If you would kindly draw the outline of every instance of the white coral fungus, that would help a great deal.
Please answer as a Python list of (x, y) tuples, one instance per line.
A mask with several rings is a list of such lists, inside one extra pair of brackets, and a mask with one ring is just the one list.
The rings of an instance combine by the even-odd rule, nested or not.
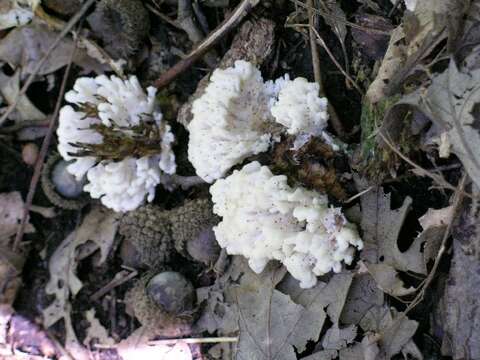
[(246, 256), (252, 269), (259, 274), (270, 260), (280, 260), (294, 278), (299, 279), (301, 288), (309, 288), (315, 285), (317, 281), (316, 276), (324, 274), (330, 271), (339, 272), (341, 268), (341, 260), (350, 265), (353, 259), (354, 247), (361, 249), (363, 244), (354, 226), (346, 221), (339, 208), (329, 208), (327, 197), (301, 187), (293, 188), (288, 185), (286, 175), (274, 176), (266, 166), (262, 166), (256, 161), (244, 166), (240, 171), (236, 170), (227, 178), (216, 181), (210, 188), (214, 205), (214, 212), (224, 218), (214, 229), (217, 241), (230, 254)]
[[(155, 103), (156, 89), (150, 86), (145, 94), (136, 77), (132, 75), (127, 81), (114, 76), (109, 77), (102, 75), (95, 78), (79, 78), (75, 83), (74, 88), (65, 95), (66, 101), (74, 105), (65, 105), (60, 112), (57, 134), (59, 142), (58, 151), (65, 160), (73, 162), (66, 169), (79, 180), (86, 175), (89, 182), (84, 189), (94, 198), (100, 198), (103, 204), (119, 212), (133, 210), (144, 202), (146, 197), (149, 202), (153, 199), (156, 185), (160, 184), (163, 173), (172, 174), (176, 171), (175, 159), (171, 146), (174, 139), (169, 126), (162, 121), (162, 115)], [(143, 156), (127, 153), (120, 159), (113, 159), (97, 154), (93, 151), (82, 153), (85, 147), (101, 147), (105, 140), (98, 128), (111, 129), (117, 136), (123, 136), (131, 143), (135, 144), (138, 128), (147, 124), (158, 136), (158, 153), (149, 152)], [(122, 142), (109, 148), (109, 152), (122, 151)], [(130, 144), (131, 149), (136, 146)]]
[(298, 143), (303, 143), (311, 136), (318, 136), (326, 126), (327, 116), (326, 108), (327, 100), (318, 96), (318, 85), (301, 78), (290, 80), (288, 75), (275, 81), (264, 81), (259, 70), (251, 63), (244, 61), (236, 61), (234, 67), (215, 70), (212, 75), (203, 95), (194, 101), (192, 108), (193, 118), (188, 127), (190, 138), (188, 153), (189, 159), (195, 168), (198, 175), (206, 181), (211, 182), (224, 176), (230, 168), (252, 155), (267, 151), (273, 139), (277, 139), (279, 124), (283, 125), (283, 130), (300, 138)]
[(270, 98), (265, 87), (260, 71), (250, 63), (243, 61), (237, 61), (233, 67), (224, 70), (218, 69), (213, 72), (204, 94), (193, 103), (192, 108), (193, 118), (188, 127), (190, 135), (188, 150), (188, 158), (194, 166), (198, 175), (206, 181), (211, 182), (223, 176), (234, 165), (242, 161), (247, 157), (267, 150), (270, 144), (271, 135), (265, 131), (266, 123), (269, 118), (269, 104)]
[(277, 122), (285, 126), (288, 134), (298, 135), (303, 133), (315, 136), (320, 135), (327, 125), (328, 116), (327, 109), (327, 99), (318, 97), (319, 89), (319, 84), (309, 82), (304, 78), (297, 78), (286, 83), (279, 92), (278, 99), (272, 107), (271, 111)]

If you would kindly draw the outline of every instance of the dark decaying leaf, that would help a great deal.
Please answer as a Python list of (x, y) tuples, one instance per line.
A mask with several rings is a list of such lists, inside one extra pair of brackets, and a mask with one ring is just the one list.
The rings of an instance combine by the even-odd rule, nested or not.
[(453, 259), (443, 299), (443, 313), (445, 334), (442, 348), (449, 351), (445, 354), (451, 356), (455, 359), (480, 359), (480, 300), (478, 293), (480, 286), (480, 237), (478, 211), (475, 207), (472, 209), (466, 208), (461, 216), (459, 225), (453, 232)]
[(407, 105), (411, 106), (422, 112), (434, 122), (446, 135), (452, 150), (460, 159), (470, 177), (476, 184), (480, 186), (480, 153), (478, 149), (480, 145), (480, 120), (478, 112), (478, 107), (480, 103), (480, 69), (466, 72), (459, 70), (454, 60), (451, 60), (448, 68), (444, 72), (433, 77), (431, 84), (425, 89), (419, 89), (414, 93), (404, 96), (394, 107)]

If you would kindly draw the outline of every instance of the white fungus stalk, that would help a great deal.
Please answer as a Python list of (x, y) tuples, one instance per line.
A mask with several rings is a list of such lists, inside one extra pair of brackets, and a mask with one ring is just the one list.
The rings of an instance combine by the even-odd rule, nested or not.
[(252, 269), (259, 274), (270, 260), (277, 260), (283, 263), (292, 276), (299, 280), (301, 288), (309, 288), (315, 285), (317, 281), (316, 277), (330, 271), (341, 272), (341, 262), (352, 263), (355, 247), (361, 249), (363, 244), (354, 226), (346, 221), (339, 208), (329, 207), (327, 197), (318, 193), (301, 187), (293, 188), (288, 185), (286, 176), (274, 176), (266, 166), (262, 166), (256, 161), (244, 166), (240, 171), (236, 170), (227, 178), (218, 180), (210, 187), (215, 213), (224, 219), (214, 229), (218, 243), (230, 254), (246, 256)]
[[(145, 201), (153, 201), (156, 186), (161, 182), (163, 174), (173, 174), (176, 170), (175, 157), (171, 147), (174, 137), (169, 126), (162, 119), (162, 115), (155, 102), (156, 89), (150, 86), (145, 93), (136, 77), (132, 76), (127, 80), (102, 75), (95, 78), (79, 78), (75, 83), (74, 88), (65, 95), (65, 100), (73, 105), (65, 105), (60, 112), (57, 134), (59, 142), (58, 151), (65, 160), (73, 162), (66, 169), (79, 180), (86, 175), (88, 182), (84, 188), (94, 198), (99, 198), (105, 206), (119, 212), (123, 212), (135, 209)], [(119, 143), (105, 144), (104, 133), (112, 131), (113, 139)], [(150, 129), (148, 133), (140, 132), (140, 128)], [(101, 154), (99, 149), (103, 146), (108, 150)], [(142, 149), (142, 145), (148, 144), (148, 150)], [(123, 151), (120, 157), (114, 151)], [(128, 147), (121, 142), (128, 142)]]
[(237, 61), (234, 66), (223, 70), (217, 69), (213, 73), (203, 95), (193, 102), (192, 109), (193, 118), (188, 127), (190, 135), (188, 150), (189, 159), (195, 168), (198, 176), (210, 183), (222, 177), (235, 165), (240, 163), (248, 157), (268, 150), (273, 141), (279, 140), (278, 136), (282, 131), (298, 137), (294, 145), (297, 149), (312, 136), (321, 135), (327, 124), (327, 100), (318, 96), (318, 85), (300, 77), (292, 81), (287, 75), (274, 81), (264, 81), (259, 70), (249, 62)]

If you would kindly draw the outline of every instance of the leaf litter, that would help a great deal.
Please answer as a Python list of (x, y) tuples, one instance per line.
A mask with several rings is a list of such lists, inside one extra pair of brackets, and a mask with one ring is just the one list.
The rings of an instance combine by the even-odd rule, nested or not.
[[(277, 263), (270, 263), (260, 275), (251, 271), (243, 257), (228, 256), (225, 271), (217, 272), (184, 259), (168, 266), (191, 279), (196, 289), (195, 314), (181, 314), (194, 319), (189, 338), (170, 339), (172, 343), (154, 343), (155, 337), (136, 326), (122, 299), (135, 280), (112, 281), (125, 257), (135, 258), (116, 233), (120, 216), (93, 202), (83, 213), (60, 210), (58, 217), (49, 220), (31, 212), (21, 250), (10, 248), (25, 206), (22, 196), (29, 188), (15, 188), (15, 192), (4, 191), (9, 173), (21, 171), (12, 166), (22, 133), (1, 132), (5, 126), (17, 126), (47, 119), (54, 110), (37, 100), (58, 87), (57, 78), (69, 61), (78, 36), (80, 46), (73, 60), (75, 76), (95, 72), (135, 73), (142, 79), (143, 65), (158, 62), (150, 44), (160, 44), (168, 59), (185, 57), (195, 46), (189, 39), (190, 29), (179, 29), (167, 14), (138, 45), (137, 53), (121, 58), (103, 49), (102, 36), (89, 27), (64, 35), (52, 51), (59, 26), (65, 26), (66, 16), (55, 9), (55, 1), (17, 1), (0, 1), (0, 90), (2, 107), (16, 103), (16, 108), (0, 126), (1, 151), (0, 188), (0, 283), (0, 344), (9, 344), (16, 305), (24, 312), (25, 293), (43, 298), (35, 313), (42, 316), (44, 330), (62, 345), (55, 351), (81, 359), (114, 351), (122, 359), (150, 358), (170, 360), (204, 359), (281, 360), (422, 358), (428, 354), (422, 336), (443, 342), (441, 351), (456, 359), (464, 358), (466, 349), (477, 355), (478, 318), (462, 328), (459, 324), (475, 303), (476, 273), (466, 269), (479, 249), (471, 241), (477, 212), (475, 207), (480, 179), (478, 89), (479, 20), (476, 0), (396, 2), (396, 8), (374, 0), (362, 1), (358, 10), (337, 1), (322, 1), (313, 12), (318, 33), (334, 51), (320, 51), (321, 83), (335, 108), (351, 132), (346, 138), (347, 164), (336, 164), (334, 169), (346, 184), (353, 203), (335, 203), (356, 212), (364, 245), (351, 266), (319, 278), (316, 287), (305, 289)], [(228, 37), (209, 54), (226, 54), (220, 62), (222, 67), (238, 59), (252, 59), (269, 76), (287, 72), (312, 79), (308, 24), (309, 11), (292, 0), (275, 10), (262, 3), (232, 37), (231, 49)], [(162, 105), (182, 110), (177, 121), (188, 124), (192, 99), (186, 97), (205, 88), (205, 69), (193, 67), (161, 91)], [(443, 329), (435, 329), (416, 310), (418, 296), (428, 303), (427, 277), (437, 275), (453, 280), (444, 290)], [(208, 39), (210, 26), (219, 25), (219, 15), (234, 9), (228, 1), (201, 3), (187, 1), (187, 23), (199, 25)], [(462, 190), (472, 202), (470, 213), (464, 212), (460, 223), (451, 195), (464, 171), (472, 181)], [(395, 162), (395, 172), (384, 166), (380, 182), (358, 166), (356, 155), (361, 147), (365, 161)], [(206, 191), (201, 186), (191, 192), (176, 192), (154, 204), (169, 209)], [(367, 90), (365, 99), (353, 100), (359, 111), (349, 111), (349, 84), (341, 74), (347, 74)], [(147, 7), (151, 20), (168, 8), (173, 15), (177, 9), (169, 3), (149, 2)], [(43, 284), (31, 288), (43, 290), (37, 294), (21, 287), (23, 281), (33, 285), (38, 268), (43, 268)], [(452, 253), (444, 256), (445, 267), (432, 266), (451, 243), (445, 241), (453, 226)], [(415, 188), (401, 186), (422, 183), (436, 189), (434, 200)], [(19, 91), (29, 74), (48, 91), (36, 86), (27, 93)], [(401, 159), (386, 149), (382, 136), (392, 139), (392, 147), (401, 152), (408, 150)], [(366, 127), (359, 118), (363, 106), (376, 116)], [(137, 269), (143, 277), (165, 269), (144, 269), (140, 263)], [(398, 129), (413, 129), (411, 137), (406, 141)], [(38, 61), (50, 51), (46, 64), (37, 69)], [(363, 39), (371, 31), (380, 30), (381, 36)], [(185, 152), (184, 140), (179, 137), (178, 152)], [(43, 206), (46, 200), (41, 193), (34, 198)], [(174, 109), (168, 120), (173, 125), (177, 119)], [(431, 181), (417, 175), (432, 172)], [(360, 127), (362, 144), (355, 143)], [(217, 61), (209, 55), (207, 66)], [(191, 168), (182, 164), (182, 171), (191, 172)], [(360, 22), (367, 14), (373, 21)], [(458, 297), (473, 300), (466, 305)], [(289, 174), (296, 181), (305, 177)], [(366, 59), (359, 54), (376, 54)], [(454, 281), (471, 285), (468, 289)], [(408, 166), (419, 164), (413, 172)]]

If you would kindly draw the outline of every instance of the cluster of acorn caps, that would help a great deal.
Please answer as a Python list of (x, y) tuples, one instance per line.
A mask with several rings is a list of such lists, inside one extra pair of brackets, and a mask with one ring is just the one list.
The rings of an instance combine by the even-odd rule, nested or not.
[[(139, 320), (143, 326), (154, 329), (174, 325), (177, 329), (192, 322), (195, 308), (195, 287), (182, 274), (170, 270), (171, 261), (178, 254), (189, 260), (209, 266), (215, 263), (219, 255), (220, 250), (212, 228), (220, 220), (213, 213), (211, 200), (207, 199), (186, 200), (182, 206), (169, 210), (165, 210), (156, 205), (149, 204), (127, 213), (120, 219), (119, 232), (123, 239), (120, 248), (120, 255), (124, 264), (136, 269), (145, 269), (146, 273), (127, 294), (125, 300), (128, 312)], [(91, 199), (82, 192), (84, 183), (76, 181), (66, 170), (68, 163), (56, 155), (52, 155), (47, 162), (42, 175), (42, 189), (53, 204), (66, 209), (77, 209), (86, 205)]]
[(171, 259), (177, 253), (191, 260), (208, 265), (214, 264), (220, 254), (220, 249), (216, 241), (212, 228), (218, 221), (217, 217), (213, 214), (211, 202), (207, 199), (197, 199), (188, 201), (181, 206), (171, 210), (163, 210), (154, 205), (147, 205), (128, 213), (121, 219), (119, 231), (124, 238), (120, 251), (124, 264), (137, 268), (148, 268), (147, 272), (126, 295), (127, 311), (134, 316), (146, 327), (152, 331), (171, 326), (178, 330), (194, 321), (195, 305), (195, 288), (187, 278), (178, 272), (168, 270)]

